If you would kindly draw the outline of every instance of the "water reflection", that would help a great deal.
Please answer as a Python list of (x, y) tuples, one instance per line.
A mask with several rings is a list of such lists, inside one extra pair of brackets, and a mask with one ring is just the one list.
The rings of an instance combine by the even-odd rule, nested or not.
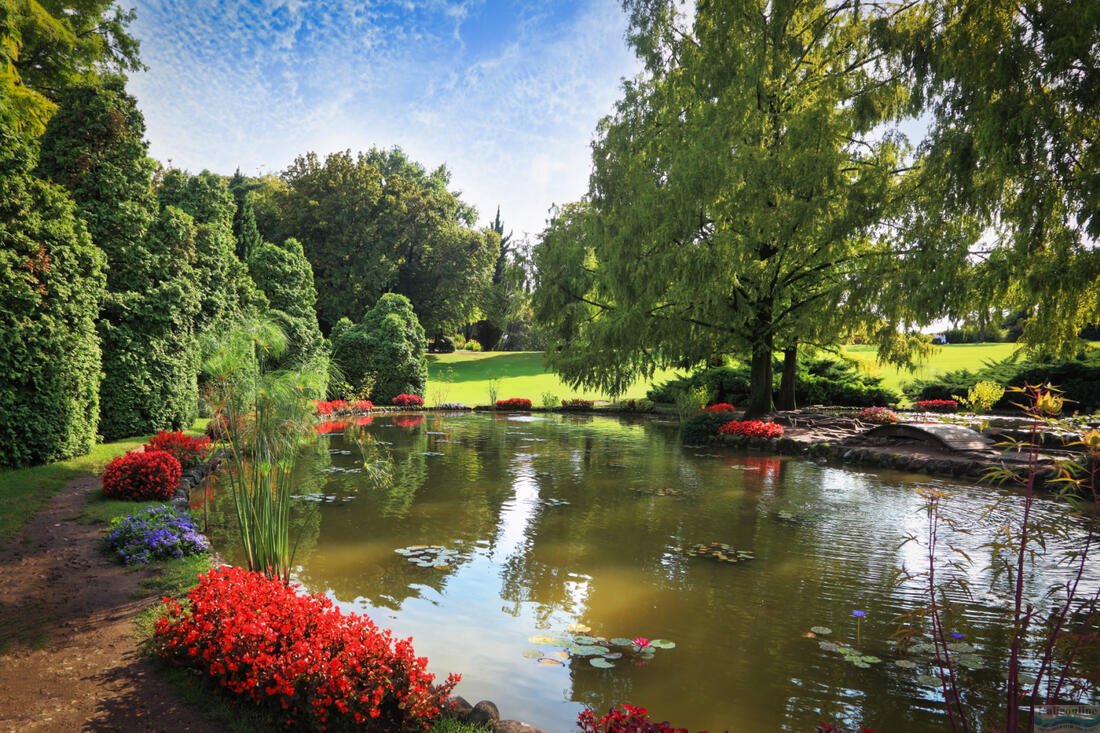
[[(924, 526), (916, 487), (930, 483), (923, 477), (887, 472), (857, 472), (795, 459), (678, 447), (673, 427), (647, 420), (569, 415), (519, 421), (508, 415), (458, 413), (423, 416), (378, 416), (363, 428), (393, 456), (393, 483), (371, 487), (356, 470), (357, 452), (339, 435), (322, 435), (304, 456), (295, 479), (301, 496), (295, 519), (305, 530), (297, 577), (308, 589), (327, 592), (347, 609), (367, 613), (414, 641), (436, 672), (462, 671), (461, 695), (495, 700), (507, 716), (530, 720), (550, 730), (567, 730), (584, 703), (602, 710), (622, 700), (650, 708), (657, 717), (694, 730), (810, 730), (818, 719), (893, 731), (938, 729), (944, 722), (934, 692), (916, 682), (915, 675), (884, 663), (867, 670), (855, 668), (801, 635), (814, 625), (830, 627), (836, 639), (854, 642), (853, 608), (868, 610), (862, 630), (865, 653), (892, 658), (886, 640), (896, 627), (896, 618), (919, 603), (920, 588), (891, 584), (893, 569), (922, 559), (897, 539)], [(673, 639), (678, 645), (643, 665), (597, 670), (581, 659), (561, 668), (542, 667), (522, 657), (535, 631), (560, 632), (578, 620), (591, 626), (595, 635)], [(1003, 518), (983, 514), (991, 489), (943, 484), (957, 495), (946, 508), (975, 531), (952, 539), (975, 556), (974, 581), (986, 584), (984, 544)], [(1003, 614), (989, 598), (964, 601), (957, 623), (993, 667), (1003, 661), (1007, 639)], [(418, 568), (393, 550), (417, 544), (443, 545), (456, 551), (459, 559), (448, 569)], [(686, 546), (714, 541), (753, 551), (754, 560), (731, 565), (685, 554)], [(992, 671), (973, 674), (967, 694), (972, 709), (989, 709), (998, 702)], [(210, 509), (228, 527), (232, 505), (219, 495)], [(224, 531), (214, 539), (223, 553), (233, 556), (233, 534)], [(1055, 517), (1062, 509), (1042, 502), (1038, 512)]]

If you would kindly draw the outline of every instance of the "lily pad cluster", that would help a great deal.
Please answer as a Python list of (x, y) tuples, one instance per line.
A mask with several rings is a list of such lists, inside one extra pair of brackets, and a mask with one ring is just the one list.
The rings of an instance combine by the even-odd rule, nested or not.
[(683, 495), (683, 491), (678, 488), (670, 488), (646, 489), (648, 488), (635, 488), (629, 489), (634, 492), (647, 495), (660, 496), (679, 496)]
[[(951, 655), (951, 662), (957, 668), (972, 670), (979, 670), (984, 668), (984, 663), (974, 646), (967, 642), (959, 639), (947, 642), (948, 651)], [(930, 666), (935, 666), (935, 645), (925, 640), (908, 646), (908, 651), (910, 655), (930, 657), (928, 662)], [(897, 660), (894, 665), (902, 668), (915, 669), (918, 665), (917, 661), (906, 659)], [(935, 686), (939, 686), (939, 679), (931, 675), (918, 675), (918, 680), (924, 684), (929, 684), (923, 678), (935, 679)]]
[(737, 549), (726, 543), (712, 542), (708, 544), (695, 544), (686, 550), (687, 554), (694, 557), (710, 557), (720, 562), (735, 563), (754, 559), (754, 554), (750, 551)]
[(802, 521), (802, 517), (799, 515), (786, 510), (779, 510), (775, 516), (778, 521), (789, 524), (796, 524)]
[(563, 499), (553, 498), (539, 498), (539, 503), (544, 505), (553, 507), (560, 506), (567, 506), (571, 503)]
[(525, 658), (536, 659), (539, 664), (547, 666), (562, 666), (574, 659), (587, 659), (590, 666), (602, 669), (614, 668), (617, 661), (626, 659), (637, 665), (645, 664), (655, 656), (657, 649), (671, 649), (675, 647), (675, 642), (662, 639), (649, 640), (643, 637), (628, 639), (624, 637), (607, 639), (603, 636), (589, 636), (590, 628), (582, 624), (573, 624), (561, 635), (543, 633), (533, 634), (528, 640), (532, 645), (548, 647), (560, 647), (554, 651), (529, 650), (522, 653)]
[[(823, 640), (818, 642), (821, 649), (827, 652), (838, 654), (842, 659), (856, 667), (865, 669), (874, 664), (882, 663), (882, 659), (876, 656), (863, 654), (857, 649), (841, 641)], [(814, 638), (832, 635), (832, 628), (821, 626), (815, 626), (802, 636), (808, 638)]]
[(408, 547), (395, 549), (396, 553), (403, 556), (412, 564), (425, 568), (448, 569), (454, 566), (459, 556), (457, 551), (449, 549), (443, 546), (433, 545), (414, 545)]

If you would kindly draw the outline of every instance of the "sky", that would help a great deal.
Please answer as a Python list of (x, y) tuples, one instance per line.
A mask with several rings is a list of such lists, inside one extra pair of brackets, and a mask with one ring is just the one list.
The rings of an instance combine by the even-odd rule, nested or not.
[(544, 227), (549, 206), (576, 200), (587, 190), (591, 143), (598, 120), (612, 111), (622, 80), (641, 69), (625, 41), (626, 17), (617, 0), (521, 0), (407, 0), (389, 1), (225, 0), (131, 0), (138, 14), (130, 30), (141, 43), (141, 57), (149, 70), (131, 75), (129, 87), (145, 116), (152, 157), (193, 172), (278, 173), (300, 154), (399, 146), (430, 170), (444, 163), (452, 173), (451, 188), (478, 209), (483, 226), (492, 220), (499, 204), (506, 231), (535, 236)]

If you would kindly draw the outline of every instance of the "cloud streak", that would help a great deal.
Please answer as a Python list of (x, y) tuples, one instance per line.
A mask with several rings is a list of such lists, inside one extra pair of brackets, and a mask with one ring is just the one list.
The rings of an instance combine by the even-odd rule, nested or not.
[(612, 110), (621, 78), (636, 73), (638, 65), (623, 41), (626, 22), (619, 5), (611, 0), (588, 0), (568, 6), (554, 2), (509, 3), (492, 0), (413, 0), (393, 2), (274, 0), (239, 2), (140, 0), (133, 32), (142, 41), (142, 56), (150, 71), (135, 75), (130, 85), (146, 117), (152, 156), (181, 167), (227, 173), (281, 170), (300, 153), (399, 145), (431, 169), (444, 162), (453, 173), (452, 182), (488, 221), (499, 204), (507, 227), (534, 234), (541, 230), (549, 205), (577, 199), (585, 191), (590, 161), (589, 146), (597, 121)]

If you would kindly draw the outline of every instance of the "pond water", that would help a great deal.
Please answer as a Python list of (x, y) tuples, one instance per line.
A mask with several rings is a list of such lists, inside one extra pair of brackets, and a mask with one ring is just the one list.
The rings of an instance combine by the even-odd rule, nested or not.
[[(973, 533), (943, 535), (973, 553), (975, 594), (946, 623), (972, 646), (975, 670), (964, 671), (967, 705), (976, 711), (995, 709), (1005, 655), (1007, 586), (990, 587), (983, 547), (1006, 510), (982, 516), (992, 498), (1002, 496), (1012, 508), (1020, 499), (1004, 491), (893, 472), (856, 471), (803, 460), (679, 446), (676, 425), (653, 420), (553, 414), (544, 416), (456, 413), (375, 417), (362, 427), (392, 454), (394, 481), (375, 487), (361, 471), (359, 450), (340, 434), (323, 435), (303, 455), (298, 467), (295, 530), (302, 530), (296, 578), (307, 590), (329, 594), (344, 610), (365, 613), (403, 638), (409, 636), (439, 677), (456, 670), (464, 676), (456, 692), (473, 702), (487, 697), (498, 704), (504, 717), (522, 719), (551, 731), (575, 731), (574, 718), (587, 705), (601, 712), (621, 701), (649, 708), (654, 717), (694, 731), (811, 731), (818, 720), (885, 731), (928, 731), (946, 725), (937, 691), (917, 678), (930, 672), (926, 653), (915, 669), (897, 667), (898, 654), (888, 641), (901, 614), (923, 604), (920, 583), (892, 584), (891, 575), (901, 564), (918, 571), (927, 565), (920, 546), (898, 546), (905, 533), (923, 534), (926, 520), (916, 488), (932, 485), (952, 493), (944, 511)], [(571, 624), (585, 624), (593, 637), (667, 639), (676, 646), (639, 659), (627, 647), (611, 669), (594, 668), (584, 655), (557, 665), (562, 647), (534, 635), (560, 638)], [(215, 546), (232, 561), (237, 560), (230, 497), (215, 491), (209, 507)], [(753, 555), (734, 563), (688, 553), (693, 545), (720, 542)], [(453, 551), (423, 567), (395, 550), (433, 544)], [(860, 655), (881, 659), (859, 666), (821, 641), (857, 646)], [(1047, 563), (1033, 572), (1037, 586), (1057, 580), (1060, 572)], [(1064, 508), (1041, 501), (1038, 516), (1056, 518)], [(802, 636), (813, 627), (828, 627), (817, 639)], [(1093, 589), (1100, 580), (1095, 566), (1085, 583)], [(854, 610), (864, 611), (858, 638)]]

